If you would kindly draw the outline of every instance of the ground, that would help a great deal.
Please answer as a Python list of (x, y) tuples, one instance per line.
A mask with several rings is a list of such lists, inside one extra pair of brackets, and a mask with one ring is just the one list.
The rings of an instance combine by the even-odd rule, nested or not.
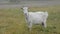
[[(44, 28), (40, 25), (33, 25), (32, 31), (30, 33), (27, 26), (25, 25), (27, 25), (25, 19), (23, 12), (23, 11), (20, 7), (22, 6), (17, 5), (0, 5), (1, 9), (0, 10), (0, 34), (60, 34), (60, 5), (58, 4), (59, 5), (55, 5), (49, 6), (47, 4), (47, 8), (46, 6), (39, 7), (41, 6), (37, 7), (38, 6), (33, 7), (29, 7), (29, 11), (47, 11), (49, 15), (47, 21), (47, 28)], [(15, 6), (15, 8), (13, 7)], [(8, 8), (7, 9), (7, 7), (8, 7)], [(12, 7), (14, 8), (11, 8)]]

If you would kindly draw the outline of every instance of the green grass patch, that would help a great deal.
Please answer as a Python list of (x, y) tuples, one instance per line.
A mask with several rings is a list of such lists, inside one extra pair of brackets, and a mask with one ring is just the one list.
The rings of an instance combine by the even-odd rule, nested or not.
[(25, 16), (24, 18), (23, 10), (19, 8), (10, 9), (12, 8), (4, 9), (0, 9), (0, 34), (60, 34), (60, 6), (53, 6), (49, 7), (31, 7), (30, 6), (29, 11), (47, 11), (49, 15), (48, 17), (47, 24), (47, 28), (44, 29), (42, 26), (38, 25), (33, 25), (33, 27), (31, 32), (28, 31), (28, 27), (26, 25)]

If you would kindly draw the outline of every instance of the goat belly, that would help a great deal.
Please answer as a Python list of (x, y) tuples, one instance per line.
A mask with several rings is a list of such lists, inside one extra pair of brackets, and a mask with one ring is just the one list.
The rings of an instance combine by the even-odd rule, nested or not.
[(41, 24), (42, 22), (43, 21), (33, 20), (32, 19), (32, 23), (37, 24)]

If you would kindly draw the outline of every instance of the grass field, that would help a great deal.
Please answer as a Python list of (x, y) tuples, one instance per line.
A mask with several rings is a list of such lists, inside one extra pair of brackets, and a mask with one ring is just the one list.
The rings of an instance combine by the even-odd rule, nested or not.
[(60, 4), (59, 6), (55, 6), (45, 7), (31, 7), (30, 6), (29, 11), (41, 11), (39, 10), (44, 11), (46, 11), (47, 10), (49, 14), (49, 16), (47, 22), (47, 28), (45, 29), (41, 27), (43, 26), (37, 25), (33, 25), (32, 31), (30, 33), (27, 28), (28, 28), (26, 25), (26, 24), (23, 12), (22, 13), (22, 9), (18, 8), (10, 9), (12, 8), (0, 9), (0, 34), (60, 34)]

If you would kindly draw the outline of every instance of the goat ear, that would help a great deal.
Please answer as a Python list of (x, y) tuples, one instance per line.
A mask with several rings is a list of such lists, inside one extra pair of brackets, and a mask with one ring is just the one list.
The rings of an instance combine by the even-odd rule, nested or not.
[(23, 9), (22, 7), (21, 9)]

